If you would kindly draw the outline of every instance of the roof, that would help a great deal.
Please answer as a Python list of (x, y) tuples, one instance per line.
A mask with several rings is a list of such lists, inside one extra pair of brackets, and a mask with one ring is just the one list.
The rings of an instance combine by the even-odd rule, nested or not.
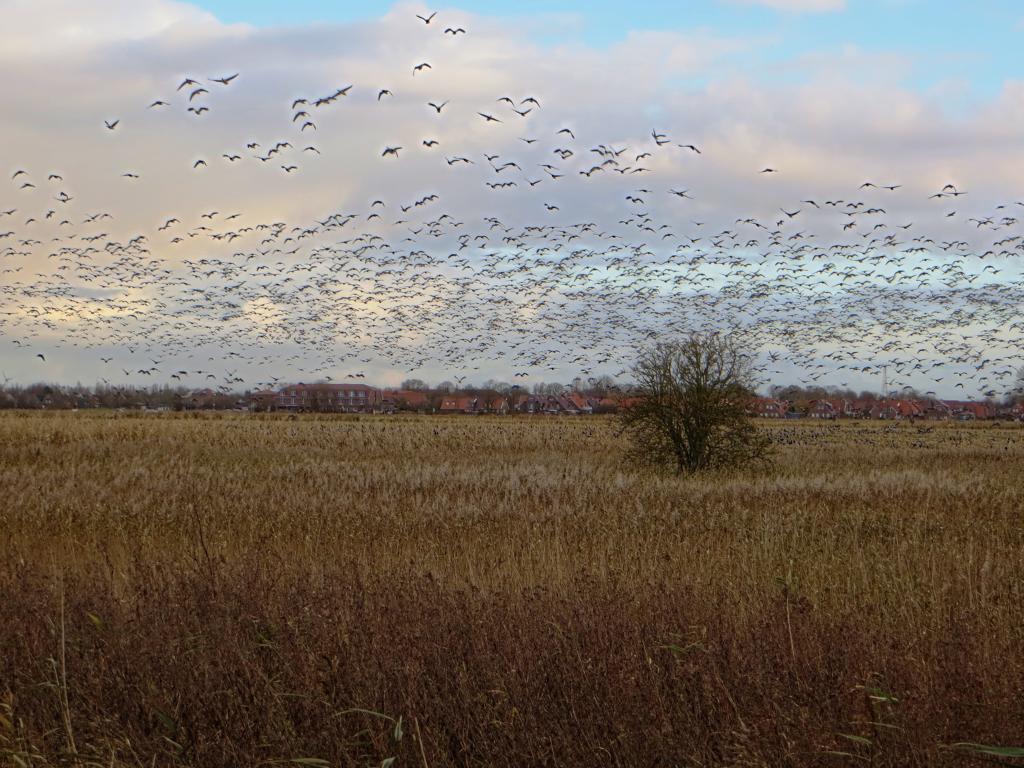
[(287, 390), (298, 389), (328, 391), (378, 391), (377, 388), (365, 384), (353, 383), (333, 383), (329, 382), (315, 383), (308, 384), (300, 382), (300, 383), (285, 386), (281, 388), (281, 392)]
[(475, 399), (469, 396), (451, 396), (442, 399), (440, 407), (441, 410), (466, 410), (472, 408), (475, 403)]
[(429, 398), (428, 393), (418, 390), (383, 390), (383, 397), (389, 399), (403, 402), (409, 405), (423, 405), (427, 404)]

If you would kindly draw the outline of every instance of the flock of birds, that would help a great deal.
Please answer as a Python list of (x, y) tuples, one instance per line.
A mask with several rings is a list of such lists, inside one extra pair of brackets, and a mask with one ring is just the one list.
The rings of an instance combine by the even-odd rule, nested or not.
[[(45, 379), (54, 354), (74, 347), (94, 361), (98, 379), (113, 386), (168, 379), (230, 390), (269, 387), (290, 379), (366, 379), (368, 370), (450, 371), (472, 376), (499, 369), (517, 383), (566, 375), (627, 377), (637, 346), (691, 331), (730, 330), (756, 351), (760, 379), (848, 387), (885, 368), (895, 389), (924, 381), (948, 396), (995, 397), (1008, 392), (1021, 361), (1024, 237), (1017, 214), (1024, 202), (1008, 201), (969, 217), (959, 211), (969, 191), (950, 183), (926, 196), (943, 231), (958, 223), (967, 235), (930, 235), (923, 224), (888, 213), (908, 190), (890, 180), (853, 183), (842, 196), (785, 201), (774, 216), (733, 215), (727, 226), (712, 226), (692, 212), (699, 195), (692, 185), (664, 184), (665, 165), (685, 163), (692, 178), (708, 154), (698, 143), (656, 127), (635, 147), (601, 138), (601, 125), (533, 131), (532, 120), (554, 106), (529, 93), (500, 96), (464, 115), (494, 131), (511, 124), (514, 134), (495, 135), (493, 152), (450, 151), (442, 129), (457, 97), (430, 99), (421, 106), (438, 120), (438, 134), (419, 138), (415, 151), (436, 154), (439, 191), (413, 195), (395, 194), (299, 223), (214, 206), (193, 218), (165, 214), (153, 228), (125, 236), (116, 211), (92, 210), (85, 192), (70, 193), (61, 172), (14, 168), (0, 213), (0, 341), (20, 380)], [(289, 101), (291, 134), (269, 143), (241, 139), (237, 148), (188, 160), (194, 174), (211, 173), (213, 163), (273, 165), (290, 178), (326, 152), (321, 114), (363, 89), (373, 106), (394, 98), (398, 85), (345, 85)], [(208, 78), (184, 77), (170, 96), (153, 100), (147, 110), (181, 109), (200, 122), (215, 108), (214, 91), (230, 92), (246, 75), (233, 72)], [(475, 185), (492, 214), (477, 219), (449, 206), (440, 187)], [(599, 213), (569, 221), (561, 212), (584, 185), (601, 185)], [(405, 141), (381, 143), (376, 163), (401, 164), (414, 146)], [(784, 168), (767, 166), (749, 171), (767, 199)], [(418, 60), (408, 78), (438, 78), (443, 66)], [(116, 135), (126, 129), (121, 117), (106, 117), (96, 129)], [(435, 31), (441, 23), (433, 12), (410, 21)], [(439, 33), (455, 41), (470, 33), (453, 24)], [(125, 183), (143, 183), (145, 173), (123, 169)]]

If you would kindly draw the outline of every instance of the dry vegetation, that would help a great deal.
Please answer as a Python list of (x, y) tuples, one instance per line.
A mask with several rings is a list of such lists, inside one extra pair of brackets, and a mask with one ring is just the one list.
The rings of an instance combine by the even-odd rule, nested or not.
[(9, 765), (216, 766), (300, 765), (394, 766), (967, 765), (982, 761), (957, 742), (1024, 747), (1024, 429), (998, 426), (843, 424), (768, 425), (778, 451), (775, 469), (697, 478), (654, 478), (629, 471), (611, 423), (600, 419), (175, 416), (13, 413), (0, 415), (0, 763)]

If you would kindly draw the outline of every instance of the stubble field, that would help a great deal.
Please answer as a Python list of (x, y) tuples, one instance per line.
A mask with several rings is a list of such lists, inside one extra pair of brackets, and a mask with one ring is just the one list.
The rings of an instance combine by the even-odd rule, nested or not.
[(600, 418), (332, 417), (15, 412), (0, 414), (0, 764), (24, 766), (442, 766), (974, 765), (988, 758), (961, 743), (1024, 747), (1024, 430), (1018, 425), (767, 424), (777, 451), (773, 468), (688, 479), (650, 476), (629, 467), (613, 421)]

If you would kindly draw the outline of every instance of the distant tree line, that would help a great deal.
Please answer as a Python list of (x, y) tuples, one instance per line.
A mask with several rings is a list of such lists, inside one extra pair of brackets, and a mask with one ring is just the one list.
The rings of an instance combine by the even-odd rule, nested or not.
[(89, 386), (78, 384), (72, 386), (44, 383), (35, 383), (26, 386), (8, 385), (0, 388), (0, 409), (153, 408), (173, 410), (206, 409), (228, 409), (237, 407), (247, 396), (245, 392), (203, 391), (201, 395), (188, 388), (154, 385), (148, 388), (99, 385)]
[[(104, 385), (65, 385), (39, 382), (27, 385), (0, 385), (0, 409), (157, 408), (172, 410), (235, 409), (250, 398), (250, 391), (198, 390), (180, 386), (154, 385), (146, 387)], [(589, 398), (630, 397), (637, 394), (637, 385), (632, 382), (620, 384), (607, 375), (595, 378), (576, 377), (571, 382), (541, 382), (530, 385), (520, 385), (497, 379), (488, 379), (479, 383), (448, 380), (432, 385), (419, 378), (406, 378), (398, 389), (425, 393), (434, 408), (444, 396), (456, 394), (489, 399), (522, 395), (549, 396), (577, 392)], [(790, 384), (770, 386), (767, 391), (770, 396), (790, 403), (794, 411), (807, 411), (817, 399), (842, 399), (875, 402), (883, 399), (881, 393), (830, 386), (803, 386)], [(1001, 399), (1006, 406), (1024, 400), (1024, 368), (1021, 368), (1012, 389)], [(891, 399), (926, 400), (934, 396), (910, 388), (888, 393)]]
[[(773, 385), (767, 391), (772, 398), (789, 401), (793, 410), (801, 412), (808, 410), (816, 401), (825, 399), (829, 400), (840, 399), (873, 403), (887, 399), (882, 393), (865, 390), (858, 392), (852, 389), (832, 386)], [(932, 393), (923, 393), (911, 386), (888, 392), (888, 399), (909, 400), (917, 400), (922, 401), (935, 399), (942, 400), (952, 399), (961, 400), (974, 400), (966, 395), (954, 398), (941, 398)], [(1013, 389), (1005, 394), (1001, 401), (1005, 405), (1012, 405), (1024, 399), (1024, 370), (1023, 368)], [(994, 404), (1000, 401), (993, 398), (984, 399)]]

